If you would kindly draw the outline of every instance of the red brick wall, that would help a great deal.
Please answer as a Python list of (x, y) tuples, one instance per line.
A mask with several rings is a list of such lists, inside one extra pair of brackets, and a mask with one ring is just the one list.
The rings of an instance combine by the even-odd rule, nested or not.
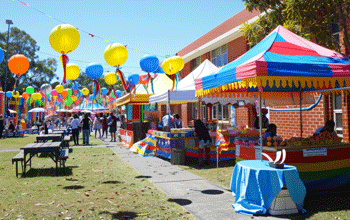
[(237, 108), (236, 109), (236, 124), (237, 126), (244, 125), (248, 125), (249, 127), (249, 108), (243, 107), (239, 107)]
[(228, 62), (231, 62), (243, 54), (249, 49), (245, 37), (242, 36), (228, 43), (227, 42)]
[(343, 135), (343, 141), (348, 143), (350, 138), (349, 135), (350, 116), (350, 95), (346, 94), (347, 93), (342, 92), (342, 117)]
[(207, 59), (211, 61), (211, 59), (210, 52), (208, 52), (202, 55), (201, 56), (201, 62), (203, 62)]
[[(291, 111), (286, 112), (276, 111), (270, 111), (270, 123), (273, 123), (277, 125), (277, 133), (284, 138), (288, 139), (292, 137), (300, 137), (300, 111), (295, 111), (291, 112)], [(303, 137), (307, 137), (312, 136), (317, 129), (318, 128), (324, 125), (325, 121), (325, 112), (324, 108), (325, 104), (325, 97), (323, 97), (319, 104), (313, 109), (309, 111), (302, 111), (303, 129)], [(299, 108), (298, 104), (297, 106), (289, 106), (289, 108)], [(311, 105), (304, 105), (301, 107), (307, 107)], [(277, 108), (287, 108), (282, 106)], [(318, 96), (314, 98), (318, 99)]]
[(191, 103), (186, 103), (188, 104), (181, 104), (181, 116), (183, 124), (183, 127), (189, 127), (187, 126), (191, 125), (192, 117), (192, 108)]
[(190, 61), (186, 63), (185, 62), (184, 68), (183, 68), (181, 77), (183, 78), (187, 76), (191, 71), (191, 61)]

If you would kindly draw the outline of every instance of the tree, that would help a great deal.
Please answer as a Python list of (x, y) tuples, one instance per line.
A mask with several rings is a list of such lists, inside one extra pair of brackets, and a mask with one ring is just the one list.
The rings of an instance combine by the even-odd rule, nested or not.
[(340, 26), (344, 33), (343, 41), (347, 49), (347, 54), (349, 54), (350, 44), (346, 23), (350, 10), (350, 0), (326, 0), (322, 1), (314, 0), (267, 0), (263, 1), (257, 0), (243, 0), (248, 11), (257, 10), (267, 13), (251, 24), (245, 23), (242, 28), (243, 33), (251, 47), (256, 44), (272, 30), (279, 25), (282, 25), (293, 32), (309, 40), (314, 38), (319, 45), (338, 51), (340, 51), (340, 47), (339, 43), (333, 34), (334, 28), (338, 25)]
[[(55, 73), (57, 64), (55, 59), (51, 58), (40, 60), (38, 58), (37, 53), (40, 49), (35, 40), (28, 34), (24, 31), (22, 31), (15, 27), (12, 26), (9, 39), (9, 51), (7, 51), (8, 58), (16, 54), (22, 54), (27, 57), (30, 63), (30, 66), (28, 71), (20, 77), (17, 83), (17, 89), (21, 92), (29, 85), (39, 89), (41, 85), (45, 83), (50, 83), (53, 78), (57, 77)], [(14, 87), (15, 82), (16, 80), (15, 75), (11, 73), (9, 69), (8, 70), (6, 86), (7, 91), (11, 91)], [(2, 85), (5, 85), (5, 68), (7, 68), (7, 61), (4, 60), (0, 66), (0, 80)], [(7, 48), (7, 39), (8, 33), (4, 32), (0, 34), (0, 47), (6, 50)]]

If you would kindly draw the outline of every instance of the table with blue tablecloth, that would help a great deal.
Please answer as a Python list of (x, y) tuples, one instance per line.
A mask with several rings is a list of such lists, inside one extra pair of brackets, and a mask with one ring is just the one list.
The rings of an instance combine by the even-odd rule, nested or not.
[(306, 192), (305, 186), (299, 177), (299, 174), (295, 166), (288, 165), (284, 165), (284, 169), (277, 169), (269, 166), (269, 161), (253, 160), (245, 160), (237, 163), (233, 171), (230, 188), (235, 196), (235, 203), (232, 205), (236, 212), (249, 215), (256, 214), (266, 214), (273, 200), (280, 192), (283, 186), (286, 186), (292, 199), (295, 203), (299, 211), (304, 212), (303, 203)]

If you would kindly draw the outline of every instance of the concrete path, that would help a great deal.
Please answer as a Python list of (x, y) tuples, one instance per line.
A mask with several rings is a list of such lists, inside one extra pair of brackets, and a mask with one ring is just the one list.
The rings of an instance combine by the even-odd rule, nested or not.
[(120, 143), (116, 142), (104, 142), (109, 147), (120, 157), (129, 164), (142, 175), (147, 177), (153, 184), (172, 198), (185, 209), (195, 216), (197, 219), (208, 220), (245, 219), (281, 219), (283, 218), (265, 217), (266, 216), (252, 217), (236, 213), (232, 207), (234, 202), (234, 198), (231, 191), (224, 188), (202, 178), (173, 165), (167, 161), (157, 157), (142, 157), (133, 153), (126, 147)]

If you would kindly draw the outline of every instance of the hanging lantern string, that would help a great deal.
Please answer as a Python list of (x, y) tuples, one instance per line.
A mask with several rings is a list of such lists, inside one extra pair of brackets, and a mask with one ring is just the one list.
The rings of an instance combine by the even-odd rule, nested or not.
[[(29, 4), (19, 0), (16, 1), (20, 3), (24, 6), (32, 9), (48, 17), (61, 23), (69, 24), (68, 23), (68, 22), (63, 21), (52, 16), (40, 10), (29, 5)], [(112, 41), (100, 36), (93, 34), (90, 33), (84, 30), (76, 28), (78, 30), (89, 35), (89, 36), (101, 39), (105, 41), (106, 42), (117, 43), (113, 41)], [(146, 54), (154, 54), (152, 53), (151, 53), (136, 49), (128, 46), (128, 48), (137, 52), (138, 52)], [(163, 58), (167, 58), (168, 55), (155, 55)], [(13, 1), (15, 0), (11, 0)]]

